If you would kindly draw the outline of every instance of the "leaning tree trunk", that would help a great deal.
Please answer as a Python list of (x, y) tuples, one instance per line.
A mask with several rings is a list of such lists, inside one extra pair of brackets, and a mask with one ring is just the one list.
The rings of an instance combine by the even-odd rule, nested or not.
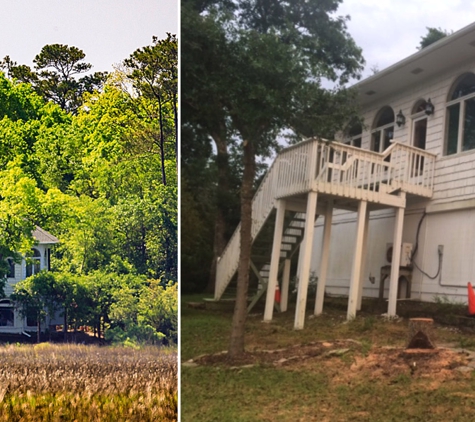
[(253, 185), (255, 174), (255, 152), (252, 142), (244, 141), (244, 167), (241, 191), (241, 229), (240, 233), (241, 241), (236, 299), (235, 307), (233, 316), (231, 338), (229, 350), (229, 355), (232, 359), (244, 353), (244, 344), (245, 324), (247, 313), (247, 295), (248, 291), (251, 248), (252, 209)]

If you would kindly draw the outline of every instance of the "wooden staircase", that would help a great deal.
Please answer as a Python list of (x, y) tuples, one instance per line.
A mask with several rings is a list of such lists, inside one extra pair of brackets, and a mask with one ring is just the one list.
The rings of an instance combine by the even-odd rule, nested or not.
[[(382, 154), (334, 142), (317, 139), (311, 139), (285, 149), (276, 158), (254, 196), (252, 212), (252, 230), (253, 246), (251, 257), (254, 283), (249, 286), (256, 293), (250, 305), (263, 294), (266, 289), (273, 237), (276, 201), (284, 198), (287, 204), (282, 244), (280, 250), (281, 261), (294, 254), (303, 237), (306, 195), (310, 192), (317, 192), (319, 198), (331, 200), (337, 208), (353, 207), (360, 201), (366, 201), (382, 208), (389, 207), (405, 208), (405, 197), (402, 193), (430, 198), (432, 194), (435, 163), (435, 155), (414, 147), (395, 142)], [(239, 224), (218, 262), (214, 300), (220, 300), (236, 274), (239, 260), (240, 236)]]

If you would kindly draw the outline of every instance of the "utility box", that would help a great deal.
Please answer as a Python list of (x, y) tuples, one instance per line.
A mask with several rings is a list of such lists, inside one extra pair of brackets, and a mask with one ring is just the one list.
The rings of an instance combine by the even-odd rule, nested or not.
[(407, 267), (411, 266), (411, 259), (413, 247), (413, 243), (402, 243), (401, 250), (400, 266)]
[[(411, 259), (413, 247), (413, 243), (402, 243), (401, 248), (400, 264), (398, 264), (402, 267), (410, 267), (411, 265)], [(393, 248), (391, 243), (387, 244), (386, 258), (389, 263), (391, 263), (392, 259), (392, 254)]]

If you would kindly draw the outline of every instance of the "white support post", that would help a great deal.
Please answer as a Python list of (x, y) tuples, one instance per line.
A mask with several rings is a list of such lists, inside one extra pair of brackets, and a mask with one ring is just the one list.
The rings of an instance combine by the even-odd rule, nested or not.
[(281, 312), (283, 312), (287, 311), (288, 307), (289, 288), (290, 284), (291, 259), (285, 259), (284, 263), (283, 274), (281, 294), (281, 302), (280, 306)]
[(264, 322), (269, 322), (272, 320), (275, 297), (275, 292), (277, 283), (277, 279), (280, 256), (285, 212), (285, 200), (279, 199), (281, 200), (277, 200), (276, 208), (277, 208), (274, 232), (273, 242), (269, 275), (267, 290), (266, 301), (264, 316)]
[(317, 192), (310, 191), (308, 195), (307, 202), (306, 216), (304, 232), (303, 248), (303, 259), (301, 265), (298, 289), (296, 311), (294, 325), (294, 329), (303, 329), (305, 316), (310, 270), (310, 265), (312, 253), (312, 248), (314, 232), (315, 218), (317, 199)]
[(370, 214), (368, 209), (365, 216), (365, 221), (363, 241), (362, 250), (362, 261), (360, 278), (358, 296), (357, 311), (361, 311), (362, 301), (362, 297), (363, 289), (365, 278), (364, 278), (366, 259), (368, 247), (369, 220)]
[(332, 222), (333, 206), (333, 202), (331, 199), (327, 205), (324, 220), (324, 228), (322, 244), (322, 251), (320, 265), (320, 270), (317, 287), (314, 315), (319, 315), (322, 313), (323, 309), (324, 298), (328, 269)]
[(401, 208), (396, 208), (395, 223), (394, 228), (393, 251), (391, 265), (391, 272), (389, 288), (388, 307), (388, 311), (387, 313), (388, 317), (392, 317), (396, 316), (397, 295), (398, 291), (399, 268), (401, 253), (404, 214), (405, 208), (399, 207)]
[(350, 284), (348, 306), (347, 317), (348, 321), (356, 316), (358, 298), (361, 275), (361, 271), (363, 252), (363, 244), (365, 227), (367, 208), (367, 201), (359, 201), (358, 207), (357, 224), (357, 229), (355, 247)]

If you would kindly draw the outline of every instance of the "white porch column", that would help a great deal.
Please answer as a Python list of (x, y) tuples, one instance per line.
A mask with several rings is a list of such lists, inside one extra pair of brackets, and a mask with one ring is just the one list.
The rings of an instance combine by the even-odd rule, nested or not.
[(358, 294), (357, 311), (361, 310), (362, 303), (362, 299), (363, 287), (365, 280), (365, 268), (368, 245), (369, 220), (370, 214), (368, 209), (365, 216), (365, 222), (363, 239), (362, 252), (361, 272), (360, 277), (360, 282)]
[(294, 329), (303, 329), (304, 324), (307, 296), (310, 272), (310, 265), (314, 232), (315, 218), (317, 199), (317, 192), (311, 192), (308, 193), (304, 237), (302, 244), (303, 248), (303, 258), (300, 270), (295, 319), (294, 324)]
[(280, 306), (281, 312), (283, 312), (287, 311), (288, 305), (288, 301), (290, 281), (291, 259), (285, 259), (284, 263), (282, 283), (281, 296), (281, 301)]
[(269, 323), (272, 319), (275, 297), (275, 292), (276, 288), (278, 271), (280, 257), (285, 211), (285, 200), (279, 199), (281, 200), (277, 200), (276, 207), (277, 208), (275, 224), (272, 250), (268, 284), (267, 289), (266, 302), (264, 316), (264, 321)]
[(355, 247), (350, 284), (348, 305), (347, 318), (348, 320), (354, 318), (356, 315), (358, 298), (360, 286), (363, 251), (363, 245), (367, 208), (367, 201), (359, 201), (358, 207), (357, 222), (357, 229)]
[(324, 220), (324, 228), (322, 244), (322, 251), (320, 265), (320, 270), (317, 287), (315, 307), (314, 314), (319, 315), (322, 313), (323, 307), (325, 289), (328, 270), (329, 258), (330, 245), (332, 221), (333, 206), (333, 202), (334, 201), (330, 200), (327, 205)]
[(390, 317), (396, 316), (397, 294), (398, 290), (399, 268), (401, 254), (402, 238), (404, 215), (405, 208), (396, 208), (395, 222), (394, 229), (393, 249), (391, 265), (391, 272), (389, 288), (388, 307), (387, 315)]

